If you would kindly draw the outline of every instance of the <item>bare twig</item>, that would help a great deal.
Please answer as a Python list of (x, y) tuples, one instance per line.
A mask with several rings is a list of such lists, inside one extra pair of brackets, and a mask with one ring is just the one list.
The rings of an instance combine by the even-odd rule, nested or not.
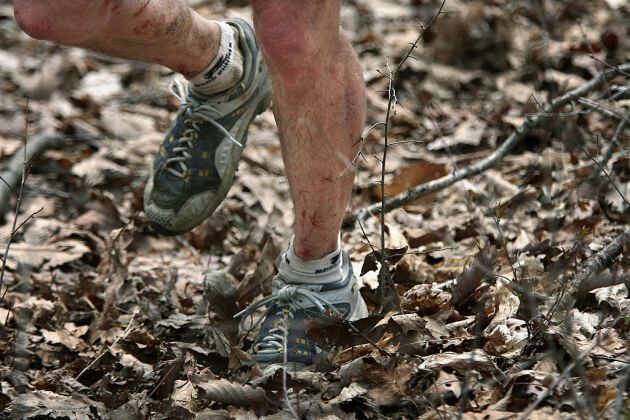
[[(11, 245), (16, 234), (23, 225), (31, 219), (34, 215), (29, 216), (25, 221), (18, 226), (17, 224), (22, 202), (24, 188), (29, 172), (29, 163), (31, 155), (27, 146), (30, 145), (28, 137), (29, 117), (29, 102), (27, 97), (25, 108), (24, 143), (21, 153), (17, 153), (11, 160), (9, 166), (9, 171), (4, 173), (3, 184), (0, 184), (0, 220), (2, 219), (3, 213), (3, 207), (8, 207), (8, 200), (9, 196), (19, 181), (19, 186), (12, 225), (1, 262), (0, 275), (0, 292), (2, 295), (0, 298), (0, 304), (4, 299), (6, 292), (2, 293), (2, 289)], [(3, 199), (2, 191), (6, 191), (6, 198)], [(14, 184), (13, 188), (11, 184)]]
[(567, 282), (566, 291), (557, 304), (558, 307), (565, 308), (571, 308), (575, 301), (577, 295), (578, 299), (582, 293), (581, 289), (586, 280), (592, 275), (600, 272), (611, 265), (618, 255), (622, 252), (624, 245), (630, 242), (630, 227), (626, 227), (625, 231), (614, 239), (611, 243), (598, 252), (587, 259), (583, 263), (575, 276)]
[[(610, 175), (608, 173), (600, 164), (596, 159), (589, 154), (583, 146), (578, 144), (578, 148), (601, 170), (608, 179), (611, 184), (615, 189), (625, 203), (630, 206), (630, 203), (621, 191)], [(546, 113), (545, 108), (538, 101), (535, 96), (533, 96), (534, 100), (538, 106), (541, 112)], [(562, 123), (560, 122), (558, 124), (562, 129)], [(578, 103), (581, 98), (578, 98)]]
[[(391, 119), (391, 115), (398, 101), (396, 94), (396, 89), (400, 72), (419, 44), (425, 33), (435, 22), (440, 15), (445, 4), (446, 0), (443, 0), (437, 12), (432, 18), (425, 28), (421, 23), (421, 31), (402, 59), (394, 69), (390, 69), (389, 63), (386, 64), (388, 69), (389, 74), (384, 76), (388, 78), (388, 102), (385, 120), (381, 123), (384, 131), (384, 147), (381, 161), (381, 177), (380, 181), (381, 197), (381, 207), (385, 208), (387, 204), (387, 198), (385, 190), (385, 182), (387, 155), (389, 147), (389, 136)], [(379, 288), (381, 292), (381, 303), (380, 312), (383, 313), (392, 310), (400, 311), (400, 300), (390, 277), (388, 269), (387, 253), (385, 251), (385, 218), (381, 216), (380, 223), (380, 240), (381, 244), (379, 280)], [(378, 124), (377, 122), (371, 129), (375, 128)]]
[(130, 331), (133, 324), (136, 315), (135, 311), (132, 315), (130, 320), (126, 328), (120, 336), (118, 336), (111, 346), (105, 346), (105, 348), (97, 358), (95, 359), (78, 374), (74, 379), (77, 380), (90, 369), (95, 365), (110, 351), (110, 347), (115, 346), (119, 341), (127, 336)]
[(577, 363), (581, 363), (590, 353), (595, 347), (599, 345), (599, 340), (596, 340), (593, 344), (577, 356), (577, 358), (571, 361), (562, 372), (539, 396), (535, 401), (531, 404), (519, 415), (518, 420), (527, 420), (531, 414), (555, 389), (561, 382), (573, 369)]
[(596, 178), (601, 171), (605, 169), (612, 155), (615, 148), (623, 149), (619, 143), (619, 137), (624, 130), (630, 116), (626, 116), (625, 118), (620, 121), (615, 130), (612, 137), (609, 145), (600, 163), (596, 167), (592, 173), (591, 178)]
[(540, 126), (550, 118), (549, 114), (555, 112), (563, 106), (574, 101), (590, 92), (615, 75), (630, 71), (630, 63), (625, 63), (614, 68), (605, 70), (583, 85), (576, 88), (563, 95), (556, 98), (545, 107), (543, 112), (527, 117), (523, 123), (491, 154), (482, 160), (459, 171), (437, 179), (414, 187), (388, 200), (387, 204), (377, 203), (355, 212), (347, 222), (353, 222), (359, 219), (364, 220), (374, 215), (380, 214), (382, 210), (386, 212), (404, 205), (425, 195), (445, 188), (461, 180), (483, 172), (496, 165), (529, 133), (534, 129)]
[(300, 419), (299, 415), (293, 406), (289, 398), (288, 394), (287, 381), (288, 349), (288, 340), (287, 333), (288, 329), (287, 320), (288, 315), (285, 313), (283, 320), (283, 327), (285, 336), (283, 341), (284, 346), (283, 353), (283, 368), (282, 381), (284, 397), (287, 407), (291, 414), (296, 420)]

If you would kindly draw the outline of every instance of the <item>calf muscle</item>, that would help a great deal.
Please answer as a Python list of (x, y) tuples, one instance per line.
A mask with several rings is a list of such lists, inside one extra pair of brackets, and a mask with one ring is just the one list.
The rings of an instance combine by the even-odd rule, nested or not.
[(203, 18), (189, 8), (185, 0), (16, 0), (14, 4), (14, 13), (17, 22), (26, 33), (35, 38), (53, 41), (64, 45), (79, 46), (114, 56), (161, 64), (187, 76), (191, 76), (202, 70), (212, 59), (218, 47), (219, 30), (217, 25)]

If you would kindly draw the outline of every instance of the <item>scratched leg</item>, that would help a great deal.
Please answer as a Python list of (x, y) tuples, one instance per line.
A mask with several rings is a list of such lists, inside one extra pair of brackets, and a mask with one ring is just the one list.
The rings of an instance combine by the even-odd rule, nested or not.
[(65, 45), (78, 46), (121, 58), (126, 58), (159, 64), (163, 65), (187, 77), (191, 77), (203, 70), (214, 58), (218, 49), (220, 34), (219, 25), (202, 17), (188, 7), (186, 0), (15, 0), (14, 5), (15, 19), (25, 32), (36, 39), (49, 40)]
[(274, 112), (277, 120), (285, 165), (295, 209), (295, 236), (293, 247), (298, 257), (308, 260), (317, 259), (337, 249), (339, 232), (354, 182), (354, 174), (350, 162), (356, 153), (365, 117), (365, 89), (357, 56), (339, 26), (340, 0), (301, 1), (293, 0), (253, 0), (254, 21), (259, 42), (268, 63), (274, 86)]

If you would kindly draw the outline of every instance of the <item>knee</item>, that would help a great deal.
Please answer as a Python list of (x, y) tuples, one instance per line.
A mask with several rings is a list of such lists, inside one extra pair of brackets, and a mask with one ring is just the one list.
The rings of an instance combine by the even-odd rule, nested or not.
[(254, 12), (254, 21), (257, 38), (267, 62), (272, 70), (279, 75), (288, 77), (295, 76), (319, 66), (321, 56), (330, 44), (328, 39), (333, 31), (339, 31), (338, 25), (331, 26), (323, 23), (321, 17), (314, 8), (316, 2), (306, 1), (266, 0), (253, 0), (252, 4)]
[(92, 38), (101, 28), (103, 17), (96, 14), (94, 9), (104, 10), (99, 7), (95, 7), (97, 2), (86, 0), (63, 0), (52, 2), (44, 0), (14, 0), (14, 17), (19, 27), (27, 34), (35, 39), (47, 40), (70, 45), (79, 45)]
[(315, 41), (306, 27), (299, 22), (284, 21), (280, 22), (268, 22), (263, 21), (256, 26), (256, 33), (259, 44), (267, 61), (271, 66), (282, 68), (293, 67), (297, 68), (301, 65), (307, 65), (316, 58), (316, 48)]
[(45, 40), (52, 38), (53, 28), (53, 21), (48, 11), (48, 3), (44, 1), (22, 0), (14, 0), (14, 17), (19, 27), (27, 34), (33, 38)]

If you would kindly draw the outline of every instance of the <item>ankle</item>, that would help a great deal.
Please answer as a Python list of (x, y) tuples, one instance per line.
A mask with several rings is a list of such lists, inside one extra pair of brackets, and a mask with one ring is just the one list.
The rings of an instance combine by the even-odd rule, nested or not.
[(330, 241), (326, 242), (313, 243), (312, 238), (304, 238), (300, 235), (296, 234), (290, 241), (290, 251), (297, 257), (303, 260), (314, 260), (319, 259), (339, 249), (340, 247), (340, 238), (338, 236)]
[(238, 84), (243, 74), (243, 57), (240, 51), (239, 44), (239, 36), (237, 28), (225, 22), (213, 22), (219, 29), (219, 43), (217, 52), (205, 68), (189, 79), (192, 85), (197, 92), (207, 96), (227, 90)]
[(339, 280), (342, 275), (341, 271), (342, 267), (342, 252), (339, 239), (333, 250), (315, 259), (312, 258), (306, 259), (298, 255), (296, 251), (293, 238), (289, 244), (288, 248), (282, 258), (282, 262), (279, 268), (280, 277), (291, 283), (325, 283)]

